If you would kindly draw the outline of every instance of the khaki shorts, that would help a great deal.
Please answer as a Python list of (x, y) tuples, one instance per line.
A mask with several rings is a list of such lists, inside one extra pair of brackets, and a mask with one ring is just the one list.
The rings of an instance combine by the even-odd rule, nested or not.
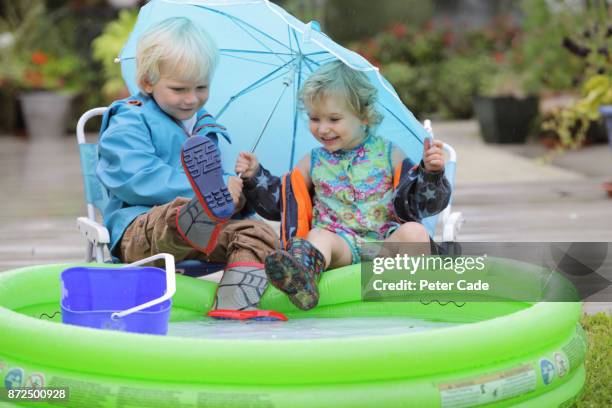
[[(197, 260), (224, 263), (248, 262), (263, 263), (266, 256), (272, 251), (278, 247), (278, 237), (272, 228), (264, 222), (255, 220), (230, 220), (223, 225), (217, 239), (217, 244), (208, 256), (188, 245), (179, 235), (176, 225), (176, 218), (179, 208), (191, 201), (186, 198), (177, 198), (170, 203), (154, 207), (148, 212), (137, 217), (125, 231), (118, 247), (118, 255), (123, 262), (130, 263), (160, 253), (169, 253), (174, 255), (176, 262), (184, 260)], [(156, 262), (159, 266), (163, 266), (163, 260)]]

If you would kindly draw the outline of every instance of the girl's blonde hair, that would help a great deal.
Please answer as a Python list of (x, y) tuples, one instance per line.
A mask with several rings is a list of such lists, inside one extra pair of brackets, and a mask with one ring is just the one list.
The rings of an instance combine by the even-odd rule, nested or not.
[(149, 28), (140, 38), (138, 42), (136, 55), (137, 69), (136, 77), (138, 85), (142, 89), (146, 83), (154, 85), (160, 80), (160, 70), (162, 66), (166, 74), (170, 74), (175, 80), (203, 82), (208, 81), (215, 69), (218, 61), (218, 50), (214, 41), (206, 31), (197, 27), (189, 18), (173, 17), (162, 21)]
[(374, 108), (377, 100), (377, 90), (368, 79), (364, 73), (352, 69), (340, 61), (333, 61), (320, 67), (306, 80), (299, 94), (299, 99), (303, 107), (311, 107), (321, 102), (321, 100), (331, 95), (337, 96), (344, 100), (348, 108), (361, 120), (366, 120), (369, 127), (374, 127), (382, 122), (383, 116)]

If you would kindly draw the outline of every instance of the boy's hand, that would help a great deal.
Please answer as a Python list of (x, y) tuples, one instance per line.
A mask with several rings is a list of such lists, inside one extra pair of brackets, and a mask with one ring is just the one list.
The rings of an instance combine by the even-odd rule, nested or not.
[(259, 164), (256, 155), (246, 152), (241, 152), (238, 157), (236, 163), (235, 167), (235, 171), (237, 174), (241, 174), (242, 179), (250, 179), (256, 174), (259, 169)]
[(236, 176), (229, 176), (228, 181), (228, 190), (230, 193), (235, 206), (238, 207), (242, 193), (243, 183), (242, 179)]
[(424, 151), (423, 158), (425, 170), (429, 172), (436, 172), (440, 171), (444, 169), (444, 160), (442, 146), (443, 148), (443, 142), (437, 139), (433, 140), (426, 138), (424, 144)]

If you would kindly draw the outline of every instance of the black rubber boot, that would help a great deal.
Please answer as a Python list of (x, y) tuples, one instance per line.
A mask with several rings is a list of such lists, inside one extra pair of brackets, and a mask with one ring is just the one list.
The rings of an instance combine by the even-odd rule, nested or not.
[(295, 238), (291, 242), (287, 251), (279, 250), (272, 253), (265, 260), (265, 269), (270, 283), (278, 289), (287, 294), (294, 305), (303, 310), (308, 310), (313, 308), (318, 304), (319, 294), (317, 285), (321, 275), (325, 268), (325, 258), (321, 252), (305, 239)]

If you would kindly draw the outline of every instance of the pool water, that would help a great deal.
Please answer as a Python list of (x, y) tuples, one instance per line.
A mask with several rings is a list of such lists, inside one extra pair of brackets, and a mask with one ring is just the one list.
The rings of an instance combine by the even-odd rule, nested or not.
[(402, 317), (364, 317), (352, 318), (344, 317), (340, 318), (314, 318), (292, 319), (284, 322), (220, 320), (206, 318), (196, 321), (169, 323), (168, 336), (214, 339), (267, 340), (278, 340), (319, 339), (345, 337), (364, 337), (394, 335), (433, 330), (446, 327), (456, 326), (458, 323), (434, 322)]

